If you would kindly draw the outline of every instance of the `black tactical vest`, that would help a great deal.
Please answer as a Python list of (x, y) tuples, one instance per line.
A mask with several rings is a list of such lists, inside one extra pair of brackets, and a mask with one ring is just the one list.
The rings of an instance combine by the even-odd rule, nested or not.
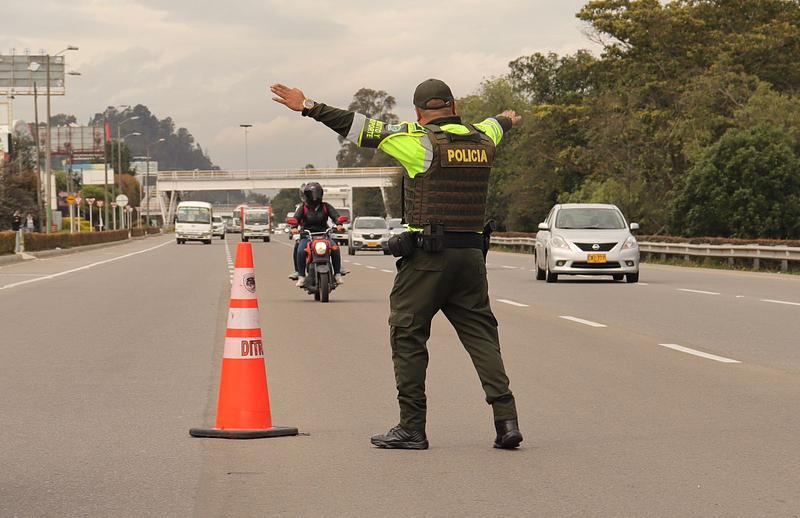
[(432, 146), (432, 161), (429, 169), (413, 178), (404, 175), (404, 200), (405, 220), (410, 226), (421, 227), (428, 223), (442, 223), (446, 232), (479, 232), (483, 231), (490, 172), (496, 148), (492, 140), (473, 126), (467, 125), (470, 130), (469, 134), (461, 135), (446, 132), (436, 125), (426, 125)]

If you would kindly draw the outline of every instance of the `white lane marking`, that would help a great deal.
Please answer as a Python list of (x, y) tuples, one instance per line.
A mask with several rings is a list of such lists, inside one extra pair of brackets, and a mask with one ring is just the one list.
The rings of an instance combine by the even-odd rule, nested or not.
[(529, 305), (520, 303), (513, 301), (505, 299), (496, 299), (496, 301), (502, 303), (510, 305), (517, 307), (529, 307)]
[(641, 286), (649, 286), (649, 283), (637, 282), (639, 283), (635, 283)]
[(148, 252), (160, 248), (174, 242), (171, 238), (170, 240), (156, 246), (146, 249), (130, 253), (104, 260), (95, 262), (90, 264), (75, 268), (56, 273), (5, 285), (0, 287), (0, 290), (8, 289), (19, 286), (60, 277), (72, 273), (89, 269), (98, 266)]
[(351, 263), (357, 266), (362, 266), (362, 264), (357, 262), (355, 262)]
[(352, 261), (348, 260), (344, 260), (345, 263), (349, 263)]
[(606, 328), (607, 325), (587, 320), (571, 316), (560, 316), (559, 318), (571, 321), (592, 327), (599, 328)]
[(700, 294), (711, 295), (720, 295), (720, 293), (707, 291), (688, 289), (677, 289), (677, 291)]
[(378, 269), (374, 266), (373, 266), (367, 265), (369, 266), (365, 266), (369, 269)]
[(513, 266), (502, 265), (502, 268), (507, 269), (517, 269), (517, 267)]
[(393, 271), (385, 269), (381, 269), (380, 271), (386, 273), (390, 273), (390, 274), (394, 273)]
[(742, 295), (737, 295), (735, 298), (739, 299), (744, 298), (746, 297)]
[(777, 304), (796, 306), (800, 306), (800, 303), (785, 301), (769, 299), (762, 299), (759, 301), (763, 302)]
[(686, 347), (675, 344), (658, 344), (663, 347), (664, 347), (696, 356), (716, 361), (723, 363), (741, 363), (740, 361), (715, 355), (696, 350)]

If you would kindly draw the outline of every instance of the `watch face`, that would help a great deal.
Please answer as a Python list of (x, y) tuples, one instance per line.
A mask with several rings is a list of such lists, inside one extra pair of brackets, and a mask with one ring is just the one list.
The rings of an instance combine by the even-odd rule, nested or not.
[(315, 106), (316, 102), (310, 99), (305, 99), (303, 102), (303, 107), (306, 109), (311, 109)]

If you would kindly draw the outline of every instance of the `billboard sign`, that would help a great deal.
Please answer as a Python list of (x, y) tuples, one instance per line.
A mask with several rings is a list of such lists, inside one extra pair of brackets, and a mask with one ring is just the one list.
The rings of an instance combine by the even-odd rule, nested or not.
[[(34, 95), (34, 83), (40, 94), (45, 93), (47, 84), (47, 65), (48, 55), (32, 55), (0, 54), (0, 95)], [(65, 63), (64, 56), (50, 56), (50, 95), (65, 95)]]
[[(61, 126), (50, 128), (50, 135), (51, 153), (58, 155), (66, 155), (75, 158), (94, 158), (104, 156), (104, 149), (103, 130), (101, 126)], [(43, 147), (47, 139), (47, 131), (46, 126), (40, 125), (39, 130), (39, 140)]]

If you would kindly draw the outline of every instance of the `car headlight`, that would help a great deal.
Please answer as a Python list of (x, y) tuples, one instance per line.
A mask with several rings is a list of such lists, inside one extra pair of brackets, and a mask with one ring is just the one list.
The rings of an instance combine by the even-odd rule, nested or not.
[(622, 249), (634, 249), (638, 247), (638, 245), (637, 241), (634, 236), (630, 235), (627, 239), (623, 245)]
[(550, 242), (551, 246), (556, 248), (567, 249), (567, 250), (570, 248), (568, 244), (562, 237), (558, 236), (553, 236)]
[(315, 242), (314, 248), (315, 246), (315, 251), (317, 255), (325, 255), (327, 251), (327, 245), (325, 242), (321, 241), (316, 243)]

